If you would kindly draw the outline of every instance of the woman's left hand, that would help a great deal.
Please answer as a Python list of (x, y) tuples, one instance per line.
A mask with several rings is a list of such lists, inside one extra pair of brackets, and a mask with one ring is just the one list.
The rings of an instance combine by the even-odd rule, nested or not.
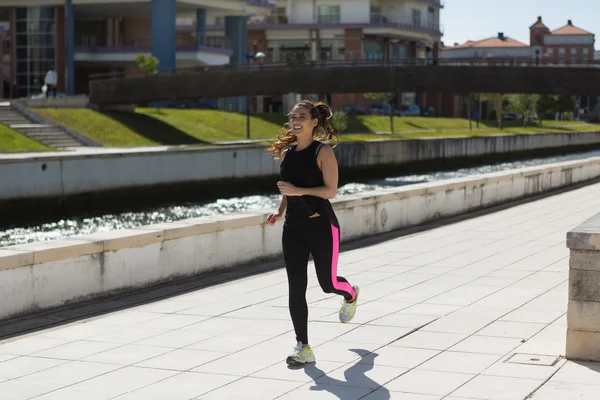
[(279, 181), (277, 184), (281, 194), (288, 196), (302, 196), (302, 189), (295, 186), (288, 182)]

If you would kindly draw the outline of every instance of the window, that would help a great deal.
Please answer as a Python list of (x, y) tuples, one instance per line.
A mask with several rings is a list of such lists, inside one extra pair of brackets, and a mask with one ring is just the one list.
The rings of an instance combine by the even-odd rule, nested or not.
[(566, 52), (564, 48), (560, 48), (559, 51), (559, 56), (562, 57), (560, 58), (565, 57)]
[(554, 54), (554, 49), (552, 48), (548, 48), (546, 52), (546, 54), (548, 57), (552, 57)]
[(435, 10), (431, 7), (428, 8), (427, 19), (427, 28), (434, 28), (436, 24), (435, 23)]
[(15, 74), (17, 81), (17, 96), (27, 97), (31, 95), (40, 93), (46, 73), (55, 64), (55, 38), (54, 7), (16, 7), (15, 12), (16, 17), (15, 30)]
[(571, 57), (571, 61), (575, 62), (575, 60), (576, 62), (578, 57), (577, 54), (577, 49), (575, 48), (571, 48), (570, 53)]
[(340, 6), (318, 6), (317, 11), (317, 23), (321, 24), (325, 24), (340, 23), (341, 21), (340, 10)]
[(421, 11), (416, 9), (413, 9), (412, 12), (412, 24), (414, 28), (418, 28), (421, 27)]
[(589, 50), (588, 48), (584, 48), (583, 51), (583, 60), (585, 61), (589, 61)]

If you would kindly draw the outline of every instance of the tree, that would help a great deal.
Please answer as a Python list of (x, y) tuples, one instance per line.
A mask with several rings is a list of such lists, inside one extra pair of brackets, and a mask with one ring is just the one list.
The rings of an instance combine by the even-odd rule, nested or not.
[(536, 100), (535, 95), (529, 94), (517, 94), (509, 97), (510, 109), (514, 112), (521, 114), (523, 118), (523, 125), (526, 126), (528, 116), (534, 113), (536, 108)]
[(567, 112), (571, 112), (575, 110), (577, 103), (574, 96), (568, 95), (559, 95), (556, 101), (556, 107), (562, 119), (562, 117), (563, 113)]
[(545, 94), (540, 94), (542, 95), (537, 96), (536, 103), (536, 111), (541, 125), (545, 116), (550, 115), (555, 111), (557, 107), (556, 102), (557, 104), (557, 96)]
[(147, 75), (153, 75), (158, 73), (157, 67), (160, 62), (156, 57), (152, 56), (147, 57), (142, 54), (138, 54), (135, 58), (135, 62), (138, 67)]
[(476, 100), (476, 95), (472, 93), (470, 93), (464, 96), (465, 105), (466, 104), (469, 123), (469, 130), (472, 130), (472, 113), (473, 105), (475, 104)]
[(331, 122), (334, 129), (338, 132), (342, 133), (346, 131), (348, 127), (348, 116), (343, 110), (339, 110), (339, 111), (334, 112), (331, 118)]
[(365, 93), (365, 97), (369, 99), (382, 101), (384, 104), (388, 106), (389, 115), (390, 121), (391, 133), (394, 134), (394, 130), (393, 109), (391, 102), (394, 97), (394, 93), (389, 93)]
[(495, 112), (498, 125), (499, 129), (503, 130), (503, 112), (506, 99), (506, 95), (499, 93), (487, 93), (482, 95), (482, 101), (488, 101)]

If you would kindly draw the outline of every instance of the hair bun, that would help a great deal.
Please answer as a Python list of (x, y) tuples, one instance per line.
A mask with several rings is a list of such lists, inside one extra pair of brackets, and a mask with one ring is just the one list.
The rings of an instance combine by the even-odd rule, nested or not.
[(320, 102), (315, 105), (315, 106), (321, 117), (325, 120), (327, 120), (331, 118), (333, 114), (328, 106), (324, 103)]

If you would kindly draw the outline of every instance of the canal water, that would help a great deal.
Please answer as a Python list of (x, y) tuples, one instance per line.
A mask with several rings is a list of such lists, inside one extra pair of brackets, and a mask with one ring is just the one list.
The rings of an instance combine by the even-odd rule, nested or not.
[[(0, 232), (0, 247), (18, 244), (52, 240), (73, 236), (131, 228), (158, 223), (169, 222), (196, 217), (220, 215), (275, 207), (279, 204), (280, 194), (274, 193), (270, 195), (258, 195), (220, 199), (214, 202), (202, 203), (193, 203), (166, 205), (162, 207), (89, 217), (74, 218), (50, 221), (38, 225), (15, 227)], [(338, 196), (348, 195), (377, 189), (403, 186), (420, 183), (438, 181), (474, 175), (565, 161), (583, 159), (600, 155), (600, 151), (588, 152), (487, 165), (448, 171), (386, 178), (367, 182), (349, 183), (339, 188)]]

